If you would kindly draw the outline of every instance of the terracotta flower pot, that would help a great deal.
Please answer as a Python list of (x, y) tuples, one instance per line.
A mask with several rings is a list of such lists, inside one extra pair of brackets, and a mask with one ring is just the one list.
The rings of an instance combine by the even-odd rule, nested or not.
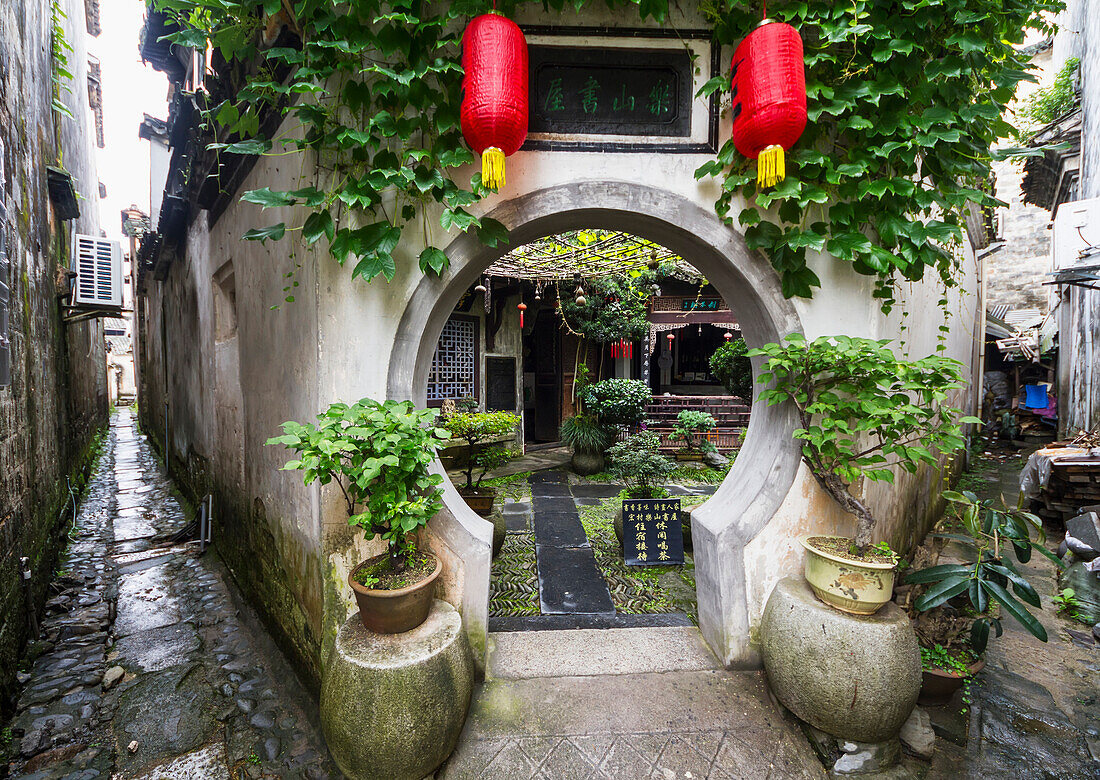
[(805, 559), (805, 577), (815, 594), (825, 603), (841, 611), (859, 615), (872, 615), (891, 600), (896, 570), (896, 563), (888, 564), (869, 561), (855, 561), (817, 548), (809, 541), (815, 536), (804, 536), (798, 539), (807, 552)]
[(965, 675), (959, 672), (936, 668), (922, 668), (922, 683), (918, 700), (918, 704), (936, 706), (948, 703), (964, 682), (967, 677), (972, 677), (984, 668), (984, 660), (981, 659), (967, 666), (969, 672)]
[(431, 608), (435, 590), (435, 584), (442, 570), (442, 563), (437, 557), (431, 556), (435, 561), (435, 568), (428, 577), (404, 588), (389, 590), (367, 588), (356, 581), (356, 575), (360, 570), (374, 564), (389, 553), (383, 553), (359, 564), (349, 575), (348, 580), (358, 605), (360, 618), (364, 626), (371, 631), (384, 634), (396, 634), (412, 630), (425, 621)]
[(494, 491), (483, 489), (476, 489), (473, 491), (467, 491), (463, 489), (458, 491), (467, 504), (474, 512), (483, 517), (487, 518), (491, 516), (496, 496)]

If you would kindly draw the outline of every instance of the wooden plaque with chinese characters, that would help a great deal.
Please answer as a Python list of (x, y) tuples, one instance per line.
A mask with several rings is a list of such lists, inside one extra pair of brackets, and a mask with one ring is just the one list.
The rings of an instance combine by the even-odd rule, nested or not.
[(684, 552), (680, 516), (680, 499), (624, 499), (623, 504), (623, 549), (625, 564), (635, 566), (662, 565), (678, 565), (684, 563)]

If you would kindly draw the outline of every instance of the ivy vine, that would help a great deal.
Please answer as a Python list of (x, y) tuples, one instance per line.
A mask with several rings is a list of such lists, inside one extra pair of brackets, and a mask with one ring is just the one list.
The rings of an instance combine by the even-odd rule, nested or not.
[[(749, 245), (764, 251), (780, 274), (785, 295), (809, 297), (822, 283), (809, 264), (809, 252), (824, 252), (877, 280), (876, 295), (888, 311), (899, 282), (921, 280), (931, 268), (945, 285), (955, 285), (957, 254), (967, 205), (991, 206), (991, 146), (1013, 133), (1004, 112), (1029, 65), (1015, 49), (1029, 29), (1045, 28), (1043, 18), (1061, 8), (1060, 0), (797, 0), (771, 4), (770, 15), (797, 27), (805, 42), (809, 120), (805, 134), (789, 154), (788, 178), (771, 190), (756, 191), (755, 163), (739, 157), (730, 142), (696, 172), (697, 178), (720, 176), (723, 188), (715, 209), (724, 220), (742, 225)], [(329, 253), (363, 279), (393, 278), (398, 268), (394, 253), (410, 230), (419, 232), (426, 246), (417, 259), (423, 273), (441, 273), (448, 259), (436, 245), (436, 228), (471, 230), (492, 247), (507, 237), (505, 226), (468, 210), (488, 192), (476, 172), (468, 183), (454, 180), (455, 169), (475, 161), (462, 139), (458, 118), (461, 80), (459, 41), (466, 19), (490, 9), (488, 0), (459, 0), (446, 4), (409, 0), (261, 0), (155, 0), (182, 25), (173, 41), (216, 52), (217, 77), (206, 112), (214, 148), (224, 154), (299, 155), (310, 180), (296, 189), (259, 188), (241, 198), (269, 209), (303, 205), (308, 211), (302, 224), (276, 223), (248, 230), (244, 238), (266, 242), (297, 231), (308, 246), (326, 241)], [(760, 20), (760, 9), (736, 0), (701, 0), (717, 43), (734, 46)], [(666, 24), (669, 0), (602, 0), (613, 9), (635, 6), (639, 17)], [(282, 136), (261, 133), (261, 118), (271, 110), (298, 121), (281, 123)], [(728, 73), (706, 83), (704, 94), (730, 89)], [(542, 0), (548, 10), (562, 13), (567, 0)], [(509, 16), (523, 0), (497, 4)], [(292, 32), (275, 43), (273, 34), (284, 26)], [(568, 7), (580, 9), (591, 0), (569, 0)]]
[[(748, 244), (765, 252), (781, 276), (784, 295), (810, 297), (821, 281), (808, 262), (808, 252), (825, 252), (863, 274), (876, 276), (876, 295), (889, 312), (898, 282), (920, 280), (932, 269), (947, 287), (956, 285), (956, 246), (963, 240), (964, 214), (970, 203), (985, 207), (999, 204), (990, 194), (994, 143), (1014, 133), (1004, 116), (1020, 80), (1031, 79), (1025, 57), (1016, 50), (1029, 29), (1045, 29), (1044, 15), (1061, 9), (1061, 0), (799, 0), (769, 5), (770, 16), (796, 26), (804, 40), (809, 121), (805, 133), (789, 154), (788, 177), (775, 188), (758, 192), (754, 163), (741, 158), (727, 142), (714, 160), (700, 167), (695, 176), (721, 175), (723, 192), (715, 205), (720, 216), (743, 225)], [(733, 0), (716, 0), (706, 6), (718, 42), (734, 45), (760, 20), (758, 12)], [(746, 197), (748, 205), (736, 213), (737, 195)], [(711, 80), (708, 91), (727, 87)]]

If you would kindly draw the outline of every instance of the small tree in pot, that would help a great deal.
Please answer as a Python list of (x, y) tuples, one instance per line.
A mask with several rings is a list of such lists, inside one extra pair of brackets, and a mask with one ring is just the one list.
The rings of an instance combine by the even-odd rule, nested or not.
[(818, 536), (801, 539), (807, 550), (807, 579), (820, 598), (838, 609), (863, 614), (871, 614), (891, 599), (896, 558), (890, 551), (871, 547), (877, 521), (867, 504), (850, 489), (860, 479), (893, 483), (895, 466), (912, 473), (923, 465), (937, 467), (939, 457), (956, 451), (964, 445), (960, 424), (981, 422), (965, 416), (946, 402), (949, 394), (963, 387), (961, 363), (936, 354), (916, 361), (899, 360), (887, 346), (888, 342), (842, 336), (822, 337), (810, 342), (799, 334), (791, 334), (783, 344), (769, 344), (747, 354), (767, 358), (758, 381), (769, 386), (758, 397), (770, 405), (791, 402), (797, 410), (800, 426), (793, 435), (801, 441), (802, 459), (820, 486), (858, 521), (855, 540)]
[(685, 409), (679, 412), (674, 430), (671, 439), (684, 442), (682, 450), (676, 453), (678, 460), (702, 460), (704, 453), (715, 451), (714, 445), (703, 436), (716, 428), (716, 422), (713, 416), (706, 412)]
[(416, 410), (411, 402), (362, 400), (354, 404), (335, 403), (318, 416), (318, 424), (284, 422), (283, 435), (267, 440), (267, 445), (281, 444), (300, 456), (284, 465), (282, 469), (303, 471), (304, 483), (338, 484), (346, 504), (349, 523), (364, 529), (367, 540), (380, 536), (388, 544), (388, 551), (359, 565), (348, 578), (360, 608), (360, 617), (367, 628), (382, 633), (401, 633), (422, 624), (430, 609), (435, 582), (442, 564), (430, 554), (417, 551), (415, 535), (442, 506), (439, 486), (443, 478), (428, 471), (440, 444), (450, 438), (447, 431), (436, 427), (436, 410)]
[[(994, 603), (1040, 641), (1047, 642), (1047, 630), (1027, 607), (1043, 608), (1038, 592), (1009, 558), (1010, 554), (1021, 564), (1027, 564), (1036, 551), (1064, 569), (1062, 561), (1045, 547), (1041, 521), (1035, 515), (990, 499), (980, 499), (972, 492), (943, 491), (952, 508), (946, 519), (956, 521), (961, 533), (938, 533), (933, 536), (951, 540), (968, 549), (967, 563), (944, 563), (908, 573), (904, 582), (918, 586), (919, 595), (912, 604), (911, 611), (917, 613), (915, 627), (922, 649), (924, 671), (921, 704), (940, 704), (947, 700), (967, 678), (980, 670), (991, 630), (999, 637), (1002, 632), (1001, 618), (993, 614)], [(953, 606), (965, 598), (965, 605)]]
[[(661, 484), (674, 470), (675, 466), (671, 460), (659, 453), (660, 437), (657, 433), (643, 431), (632, 435), (609, 448), (610, 470), (613, 475), (625, 482), (627, 486), (622, 495), (626, 498), (665, 498), (669, 493)], [(620, 507), (613, 520), (616, 536), (622, 541), (622, 511)]]
[(498, 411), (494, 412), (459, 412), (444, 418), (440, 423), (454, 438), (466, 441), (466, 464), (463, 470), (467, 480), (459, 491), (474, 510), (484, 517), (491, 516), (496, 492), (481, 487), (481, 483), (488, 472), (506, 463), (514, 456), (514, 452), (505, 443), (490, 441), (515, 431), (520, 422), (519, 417), (510, 413)]

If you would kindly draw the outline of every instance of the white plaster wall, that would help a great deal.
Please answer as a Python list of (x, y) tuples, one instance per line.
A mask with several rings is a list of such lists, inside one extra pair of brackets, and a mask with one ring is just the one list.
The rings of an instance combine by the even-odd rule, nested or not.
[[(437, 211), (428, 212), (424, 231), (411, 225), (395, 256), (399, 271), (390, 283), (380, 279), (369, 284), (351, 278), (350, 267), (341, 267), (320, 248), (307, 249), (292, 238), (266, 245), (237, 240), (246, 229), (284, 220), (290, 228), (301, 224), (306, 213), (291, 208), (264, 212), (249, 204), (232, 205), (207, 236), (200, 219), (192, 230), (190, 246), (198, 289), (210, 290), (210, 273), (231, 257), (236, 269), (246, 497), (263, 501), (271, 525), (304, 547), (305, 555), (322, 554), (320, 582), (302, 584), (301, 598), (312, 621), (319, 625), (321, 611), (333, 612), (334, 623), (325, 619), (326, 636), (350, 605), (350, 593), (343, 581), (350, 566), (372, 552), (347, 526), (343, 505), (334, 491), (303, 487), (298, 473), (278, 471), (287, 453), (262, 444), (288, 419), (307, 420), (333, 401), (385, 397), (391, 352), (398, 324), (420, 275), (416, 261), (425, 231), (436, 246), (445, 246), (456, 236), (441, 230)], [(914, 357), (929, 354), (938, 346), (941, 286), (937, 279), (901, 287), (895, 313), (885, 317), (872, 295), (874, 281), (825, 256), (811, 261), (823, 284), (812, 300), (796, 300), (795, 305), (808, 337), (841, 333), (878, 338), (901, 338), (901, 347)], [(481, 214), (512, 198), (556, 185), (580, 182), (626, 182), (661, 188), (710, 210), (719, 193), (716, 179), (695, 180), (694, 171), (711, 155), (554, 152), (520, 152), (509, 159), (507, 189), (477, 205)], [(794, 540), (800, 533), (851, 529), (851, 523), (803, 471), (769, 526), (747, 545), (744, 555), (750, 612), (755, 620), (775, 580), (801, 566)], [(952, 316), (944, 343), (947, 353), (970, 366), (977, 305), (973, 259), (964, 256), (960, 273), (964, 287), (950, 293)], [(880, 535), (897, 540), (905, 523), (914, 524), (907, 505), (913, 486), (905, 481), (895, 490), (872, 486), (866, 494), (886, 520)], [(292, 157), (263, 159), (242, 187), (294, 188), (309, 182), (300, 159)], [(193, 445), (210, 453), (215, 432), (209, 391), (197, 385)], [(203, 371), (213, 372), (209, 300), (200, 306), (201, 351), (206, 355)], [(296, 267), (295, 304), (282, 303), (283, 273)], [(576, 23), (636, 23), (594, 9)], [(446, 585), (447, 600), (461, 604), (461, 581)], [(728, 118), (723, 115), (721, 143), (729, 136)], [(315, 570), (302, 565), (302, 576), (318, 578)], [(577, 203), (576, 207), (600, 208), (601, 203)], [(456, 172), (459, 181), (471, 171)], [(523, 21), (540, 21), (537, 13)]]

